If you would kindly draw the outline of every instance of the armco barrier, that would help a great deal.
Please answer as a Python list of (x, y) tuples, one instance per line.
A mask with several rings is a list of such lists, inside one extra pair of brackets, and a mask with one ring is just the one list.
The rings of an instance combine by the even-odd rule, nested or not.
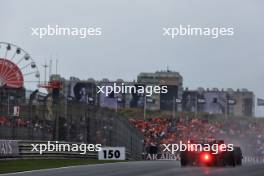
[(244, 156), (243, 159), (243, 163), (252, 164), (264, 164), (264, 157), (262, 156), (263, 157), (249, 156)]
[[(80, 154), (80, 152), (76, 152), (60, 151), (52, 151), (54, 152), (46, 151), (42, 153), (44, 154), (40, 154), (39, 151), (32, 151), (33, 148), (31, 144), (47, 144), (47, 141), (35, 141), (25, 140), (22, 140), (18, 141), (11, 141), (13, 142), (12, 146), (17, 146), (13, 143), (16, 143), (19, 151), (9, 155), (0, 155), (0, 158), (4, 159), (9, 158), (18, 158), (29, 159), (27, 158), (34, 159), (82, 159), (98, 159), (98, 153), (96, 152), (87, 152), (84, 154)], [(128, 160), (132, 160), (131, 153), (127, 151), (126, 154), (126, 159)], [(73, 144), (73, 143), (65, 142), (57, 142), (57, 144)], [(0, 142), (9, 142), (9, 140), (0, 140)], [(52, 144), (56, 144), (53, 140)], [(83, 144), (81, 143), (74, 143), (75, 144)]]
[(0, 158), (3, 157), (15, 157), (19, 155), (19, 151), (18, 142), (14, 140), (0, 140)]

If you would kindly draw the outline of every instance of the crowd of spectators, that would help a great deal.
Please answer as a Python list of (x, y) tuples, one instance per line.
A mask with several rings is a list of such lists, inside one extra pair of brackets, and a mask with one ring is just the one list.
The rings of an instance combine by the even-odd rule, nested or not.
[(169, 144), (178, 143), (181, 141), (185, 142), (190, 139), (209, 139), (207, 138), (220, 139), (225, 140), (226, 143), (230, 143), (236, 146), (241, 146), (244, 154), (250, 156), (264, 156), (264, 124), (263, 120), (259, 119), (243, 119), (232, 117), (234, 118), (211, 119), (199, 117), (191, 117), (193, 118), (187, 116), (179, 118), (158, 118), (149, 118), (145, 120), (135, 119), (130, 119), (130, 123), (137, 128), (143, 133), (145, 137), (144, 141), (145, 147), (154, 146), (160, 146), (160, 144)]
[[(2, 134), (0, 134), (0, 137), (4, 138), (2, 137), (10, 136), (9, 132), (15, 131), (16, 133), (11, 135), (15, 135), (20, 136), (18, 135), (24, 136), (21, 138), (27, 138), (25, 137), (31, 133), (33, 133), (29, 136), (34, 136), (34, 134), (37, 138), (40, 134), (40, 136), (51, 136), (53, 132), (53, 128), (51, 124), (51, 123), (48, 122), (43, 120), (33, 119), (35, 120), (26, 119), (19, 117), (12, 117), (0, 116), (0, 129), (2, 132)], [(24, 135), (22, 134), (17, 134), (20, 133), (24, 133)], [(15, 129), (13, 130), (10, 129)]]
[(0, 116), (0, 126), (11, 127), (17, 127), (17, 128), (21, 127), (34, 128), (35, 130), (42, 129), (51, 129), (51, 127), (50, 123), (48, 123), (42, 120), (31, 120), (18, 117), (13, 117), (11, 118), (3, 116)]
[[(10, 136), (11, 138), (22, 139), (31, 139), (33, 135), (34, 136), (36, 137), (33, 138), (40, 140), (55, 140), (56, 133), (55, 130), (56, 120), (50, 121), (52, 120), (47, 120), (39, 119), (38, 117), (34, 117), (32, 120), (20, 117), (12, 117), (0, 116), (0, 139), (3, 138)], [(59, 132), (60, 140), (83, 141), (84, 141), (84, 132), (83, 132), (85, 127), (82, 121), (77, 121), (79, 122), (73, 121), (67, 122), (64, 118), (60, 118), (60, 127)], [(19, 133), (24, 133), (22, 134), (17, 134)], [(15, 134), (10, 134), (10, 133), (14, 133)], [(11, 131), (15, 131), (15, 133), (13, 132)], [(34, 133), (32, 134), (29, 133)]]
[(10, 126), (11, 125), (10, 120), (6, 117), (4, 116), (0, 116), (0, 126)]
[[(160, 144), (169, 144), (178, 143), (181, 141), (185, 142), (190, 139), (203, 139), (208, 138), (223, 139), (227, 143), (231, 143), (242, 148), (244, 154), (250, 156), (264, 156), (264, 123), (263, 119), (250, 118), (238, 118), (234, 117), (230, 118), (212, 118), (194, 117), (184, 116), (176, 118), (167, 117), (161, 116), (163, 117), (147, 118), (146, 120), (138, 119), (129, 119), (130, 123), (141, 131), (144, 135), (144, 141), (145, 147), (152, 146), (160, 146)], [(25, 119), (18, 117), (10, 117), (0, 116), (0, 128), (3, 127), (15, 128), (17, 129), (22, 128), (33, 129), (33, 133), (37, 133), (39, 131), (43, 131), (51, 136), (54, 136), (54, 123), (50, 123), (44, 120), (38, 120), (38, 118), (34, 118), (34, 120)], [(66, 120), (63, 123), (64, 130), (61, 132), (65, 135), (68, 133), (72, 139), (83, 141), (84, 136), (81, 136), (83, 130), (79, 130), (82, 125), (75, 125), (81, 122), (72, 122), (68, 124)], [(68, 138), (66, 135), (65, 140)]]

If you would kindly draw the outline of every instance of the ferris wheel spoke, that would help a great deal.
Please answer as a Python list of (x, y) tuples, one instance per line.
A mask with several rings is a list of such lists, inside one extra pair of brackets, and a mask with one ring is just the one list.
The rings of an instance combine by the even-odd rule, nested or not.
[(16, 80), (11, 80), (10, 82), (9, 80), (7, 84), (17, 85), (18, 84), (23, 84), (24, 81), (20, 80), (22, 81)]
[(0, 72), (0, 75), (3, 76), (3, 74), (1, 73), (3, 73), (5, 61), (3, 59), (2, 64)]
[(11, 70), (11, 74), (14, 68), (10, 68), (12, 69), (10, 70), (9, 71), (7, 67), (4, 72), (3, 70), (3, 73), (0, 74), (4, 77), (8, 76), (8, 75)]
[(24, 70), (25, 69), (31, 65), (31, 63), (28, 64), (20, 68), (20, 70)]
[(8, 82), (13, 80), (16, 79), (16, 76), (13, 76), (5, 80), (7, 81), (8, 81)]
[(37, 73), (37, 71), (32, 71), (34, 72), (29, 72), (22, 75), (26, 76), (29, 76), (33, 74)]
[(24, 80), (24, 82), (29, 83), (39, 83), (39, 81), (35, 80)]
[(0, 71), (0, 77), (1, 75), (1, 71), (3, 66), (3, 62), (1, 60)]
[(6, 49), (4, 58), (6, 59), (7, 57), (8, 51), (10, 50)]
[[(5, 66), (2, 65), (0, 72), (0, 74), (3, 78), (3, 74), (2, 73), (4, 68), (3, 67)], [(1, 63), (4, 64), (4, 63), (5, 62)]]
[[(2, 74), (3, 77), (7, 77), (9, 74), (12, 74), (13, 69), (12, 69), (8, 71), (7, 69), (7, 72)], [(10, 72), (11, 72), (12, 73), (10, 73)]]
[(15, 74), (10, 75), (7, 79), (6, 77), (6, 81), (10, 81), (14, 79), (17, 79), (17, 75)]
[(16, 74), (15, 73), (11, 73), (11, 74), (6, 76), (5, 79), (6, 77), (6, 81), (9, 81), (15, 78), (16, 78)]
[(15, 57), (17, 53), (15, 51), (14, 53), (10, 59), (12, 61)]
[(18, 61), (17, 63), (16, 61), (16, 65), (18, 65), (24, 60), (25, 56), (21, 57)]
[(2, 66), (0, 71), (0, 75), (2, 75), (4, 69), (5, 63), (5, 57), (2, 62)]

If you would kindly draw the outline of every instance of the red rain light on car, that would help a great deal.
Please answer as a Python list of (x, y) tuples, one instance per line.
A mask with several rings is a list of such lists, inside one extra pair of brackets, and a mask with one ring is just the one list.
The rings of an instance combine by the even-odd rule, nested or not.
[(212, 156), (208, 153), (203, 153), (201, 156), (202, 161), (205, 162), (210, 162), (212, 158)]

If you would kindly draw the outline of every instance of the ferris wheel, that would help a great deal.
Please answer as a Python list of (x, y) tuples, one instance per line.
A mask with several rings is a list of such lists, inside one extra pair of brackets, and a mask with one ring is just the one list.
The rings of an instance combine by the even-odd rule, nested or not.
[(13, 44), (4, 42), (0, 42), (0, 89), (1, 87), (12, 88), (18, 88), (27, 87), (29, 84), (38, 85), (40, 81), (40, 73), (36, 64), (36, 63), (30, 55), (24, 50), (18, 46)]

